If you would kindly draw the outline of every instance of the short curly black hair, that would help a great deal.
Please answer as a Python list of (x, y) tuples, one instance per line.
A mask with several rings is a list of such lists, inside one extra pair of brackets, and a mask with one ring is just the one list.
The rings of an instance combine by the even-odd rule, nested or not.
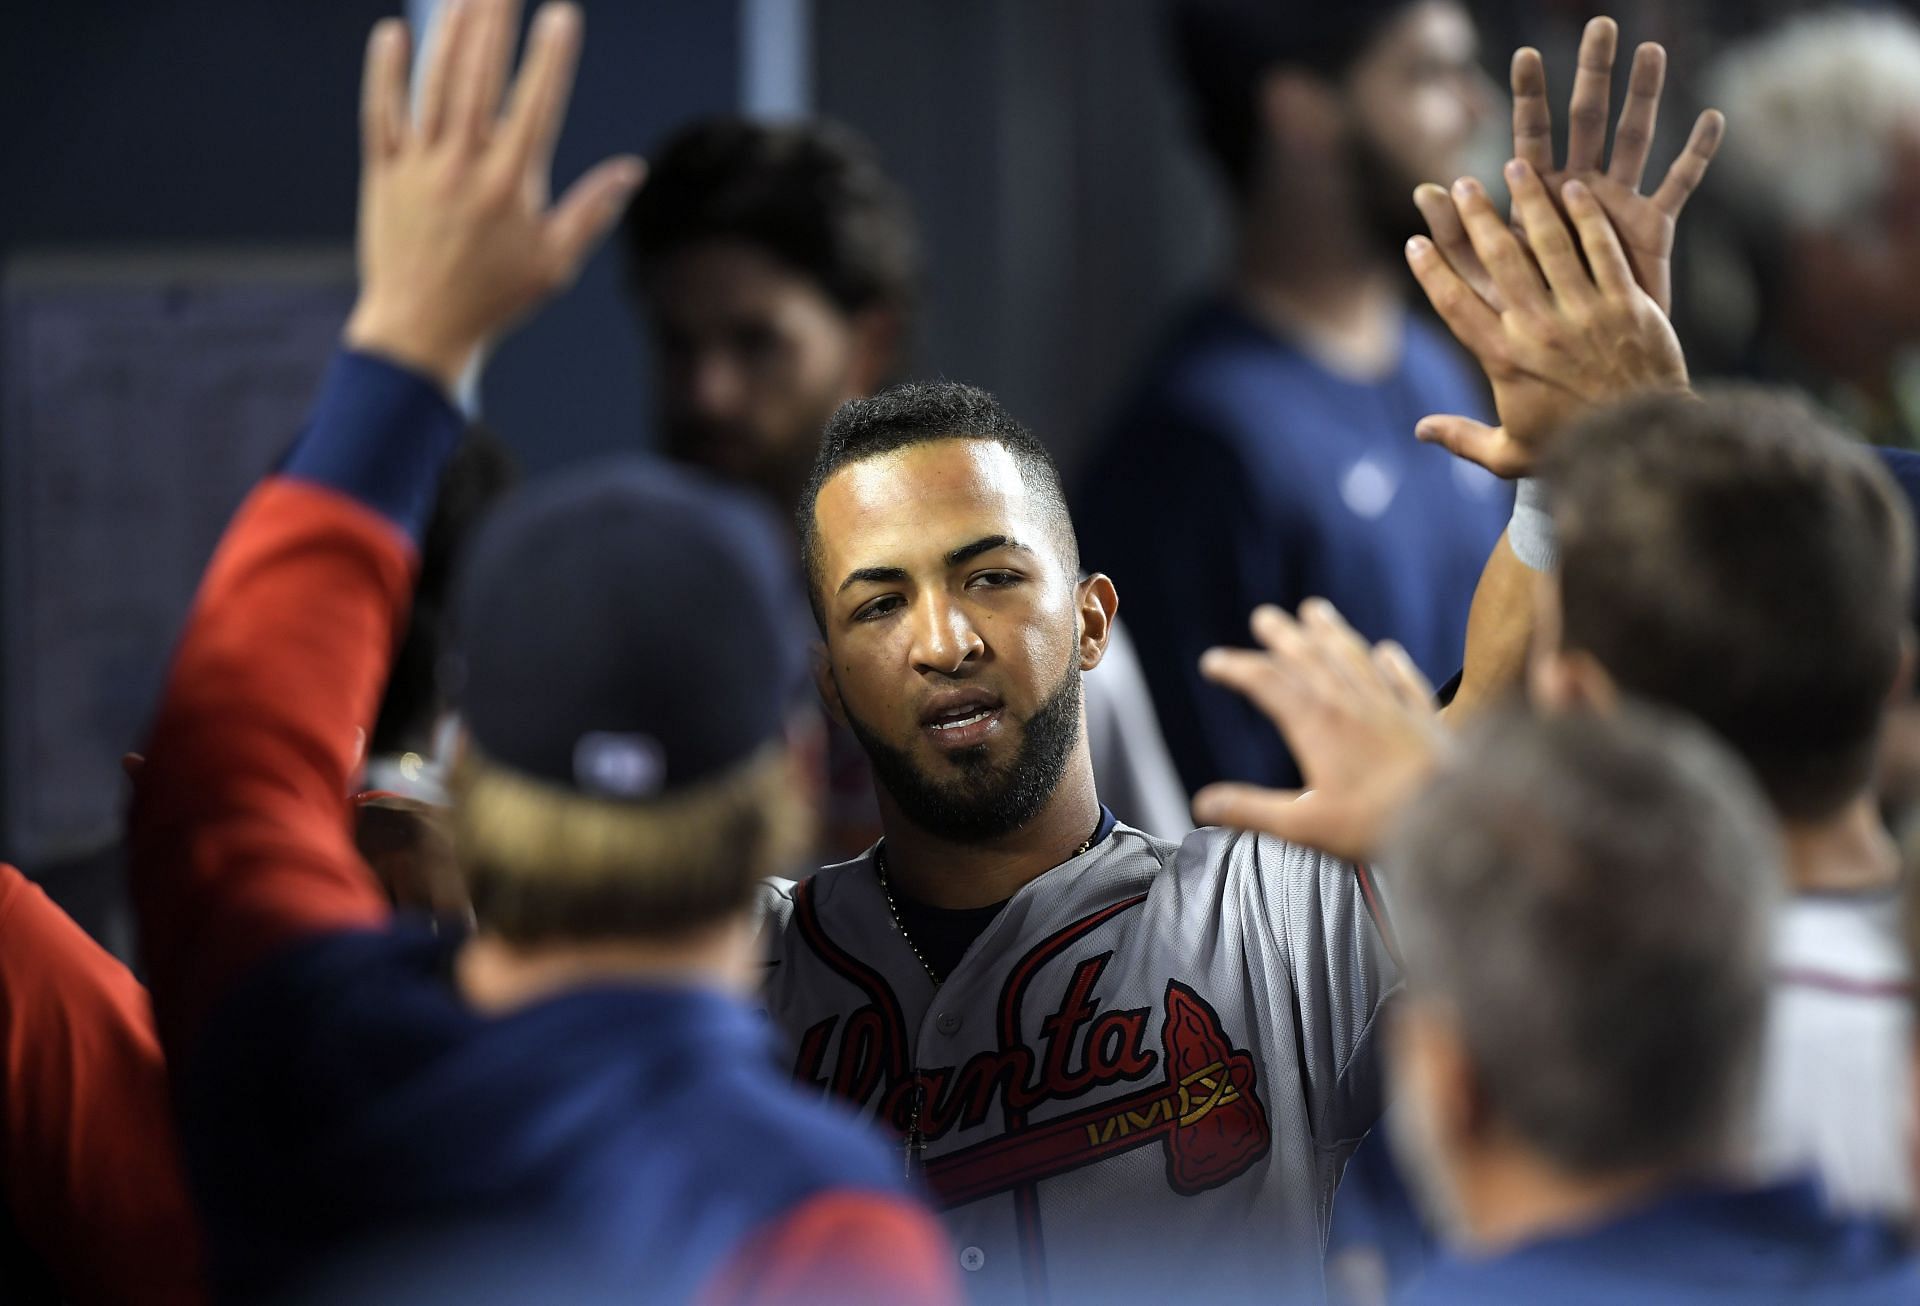
[(845, 313), (880, 305), (908, 315), (917, 296), (919, 272), (918, 240), (908, 201), (881, 167), (872, 145), (847, 127), (825, 120), (773, 125), (722, 115), (699, 120), (674, 133), (652, 157), (649, 177), (626, 214), (622, 234), (637, 289), (661, 260), (685, 247), (713, 239), (736, 239), (759, 248), (810, 280)]
[(1026, 485), (1039, 502), (1057, 551), (1073, 575), (1079, 575), (1077, 542), (1058, 468), (1043, 443), (985, 390), (953, 381), (898, 384), (870, 397), (844, 403), (824, 429), (820, 449), (799, 503), (796, 522), (815, 622), (826, 628), (818, 554), (816, 502), (823, 485), (847, 465), (918, 445), (948, 440), (976, 440), (1000, 445), (1011, 453)]

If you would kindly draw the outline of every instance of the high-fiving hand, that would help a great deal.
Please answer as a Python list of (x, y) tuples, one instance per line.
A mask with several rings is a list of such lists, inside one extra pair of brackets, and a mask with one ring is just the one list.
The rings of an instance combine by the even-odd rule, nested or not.
[(570, 93), (581, 40), (582, 16), (572, 3), (545, 3), (535, 17), (519, 77), (505, 90), (520, 16), (517, 0), (450, 0), (439, 19), (413, 116), (407, 112), (409, 38), (403, 22), (387, 19), (374, 28), (367, 48), (362, 101), (363, 156), (358, 239), (361, 290), (344, 336), (350, 346), (387, 356), (453, 386), (477, 351), (550, 295), (571, 283), (589, 252), (617, 220), (645, 173), (640, 159), (626, 156), (606, 160), (582, 176), (555, 205), (549, 201), (552, 158)]
[(1495, 428), (1462, 416), (1431, 416), (1420, 421), (1415, 433), (1506, 478), (1529, 475), (1545, 441), (1584, 410), (1650, 389), (1684, 389), (1689, 382), (1684, 357), (1669, 320), (1636, 280), (1613, 226), (1586, 183), (1569, 180), (1560, 192), (1579, 234), (1577, 245), (1536, 170), (1520, 159), (1506, 166), (1516, 212), (1527, 234), (1525, 245), (1493, 209), (1483, 188), (1469, 178), (1457, 183), (1450, 201), (1498, 296), (1490, 303), (1423, 237), (1409, 242), (1408, 258), (1434, 309), (1487, 373), (1501, 425)]
[(1211, 784), (1195, 797), (1193, 808), (1197, 821), (1259, 831), (1352, 860), (1370, 857), (1390, 821), (1425, 781), (1444, 743), (1430, 686), (1401, 647), (1389, 642), (1370, 648), (1329, 603), (1315, 599), (1302, 605), (1298, 621), (1273, 606), (1256, 609), (1250, 625), (1263, 650), (1215, 648), (1200, 664), (1206, 677), (1247, 697), (1275, 723), (1291, 748), (1309, 788), (1301, 792), (1234, 783)]
[[(1586, 408), (1645, 389), (1686, 386), (1684, 360), (1667, 319), (1676, 218), (1706, 173), (1725, 128), (1718, 111), (1702, 112), (1683, 151), (1652, 196), (1640, 193), (1664, 84), (1665, 52), (1651, 42), (1638, 47), (1610, 158), (1602, 170), (1617, 28), (1610, 18), (1595, 18), (1584, 31), (1570, 105), (1567, 160), (1555, 166), (1544, 70), (1538, 51), (1521, 49), (1513, 60), (1515, 158), (1506, 169), (1513, 200), (1512, 231), (1502, 231), (1482, 187), (1464, 178), (1450, 192), (1429, 184), (1414, 195), (1434, 237), (1409, 242), (1408, 260), (1437, 312), (1487, 371), (1501, 424), (1494, 428), (1460, 415), (1432, 415), (1420, 423), (1416, 433), (1504, 477), (1528, 475), (1545, 440)], [(1577, 246), (1566, 228), (1570, 216), (1578, 232)]]
[[(1671, 259), (1678, 216), (1705, 175), (1724, 133), (1724, 117), (1715, 109), (1701, 112), (1685, 145), (1652, 195), (1641, 192), (1664, 87), (1666, 52), (1657, 43), (1642, 43), (1635, 52), (1625, 103), (1615, 130), (1611, 155), (1603, 165), (1618, 29), (1612, 18), (1591, 19), (1583, 33), (1569, 106), (1567, 155), (1563, 164), (1556, 166), (1543, 57), (1533, 48), (1518, 49), (1511, 62), (1514, 155), (1541, 176), (1550, 194), (1558, 195), (1567, 180), (1580, 180), (1596, 198), (1619, 233), (1637, 280), (1663, 312), (1671, 312)], [(1497, 290), (1478, 259), (1445, 188), (1429, 183), (1416, 189), (1414, 199), (1444, 257), (1497, 311), (1502, 307)]]

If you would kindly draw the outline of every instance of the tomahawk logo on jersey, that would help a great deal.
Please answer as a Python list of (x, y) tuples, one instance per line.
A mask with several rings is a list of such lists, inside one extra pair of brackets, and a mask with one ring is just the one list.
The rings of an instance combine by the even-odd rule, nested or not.
[(1373, 1025), (1393, 972), (1375, 917), (1372, 880), (1354, 866), (1267, 838), (1210, 828), (1176, 846), (1116, 825), (1089, 849), (1020, 890), (937, 988), (892, 921), (870, 854), (780, 891), (773, 905), (766, 1002), (795, 1049), (795, 1079), (853, 1102), (894, 1135), (944, 1211), (976, 1300), (1139, 1301), (1171, 1291), (1271, 1297), (1279, 1285), (1317, 1277), (1327, 1207), (1346, 1155), (1378, 1114)]

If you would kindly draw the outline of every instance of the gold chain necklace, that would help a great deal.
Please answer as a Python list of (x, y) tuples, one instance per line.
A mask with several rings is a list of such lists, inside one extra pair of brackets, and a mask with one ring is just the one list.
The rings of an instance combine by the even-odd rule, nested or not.
[[(875, 847), (874, 859), (878, 882), (895, 928), (936, 988), (941, 986), (942, 978), (929, 963), (905, 925), (891, 891), (885, 846), (883, 841)], [(916, 1157), (924, 1154), (925, 1140), (920, 1128), (921, 1111), (925, 1093), (924, 1083), (919, 1082), (917, 1064), (914, 1071), (916, 1081), (911, 1098), (911, 1114), (904, 1146), (905, 1174), (908, 1179), (913, 1179)], [(1066, 860), (1074, 859), (1088, 851), (1099, 832), (1099, 823), (1095, 829)]]

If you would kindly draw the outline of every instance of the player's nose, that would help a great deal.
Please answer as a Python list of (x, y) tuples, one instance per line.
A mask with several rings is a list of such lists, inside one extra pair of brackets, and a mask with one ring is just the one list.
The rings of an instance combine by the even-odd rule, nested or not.
[(985, 651), (984, 641), (961, 605), (952, 602), (943, 595), (934, 595), (918, 605), (913, 622), (914, 639), (911, 655), (916, 669), (947, 674), (956, 673), (969, 662), (979, 658)]

